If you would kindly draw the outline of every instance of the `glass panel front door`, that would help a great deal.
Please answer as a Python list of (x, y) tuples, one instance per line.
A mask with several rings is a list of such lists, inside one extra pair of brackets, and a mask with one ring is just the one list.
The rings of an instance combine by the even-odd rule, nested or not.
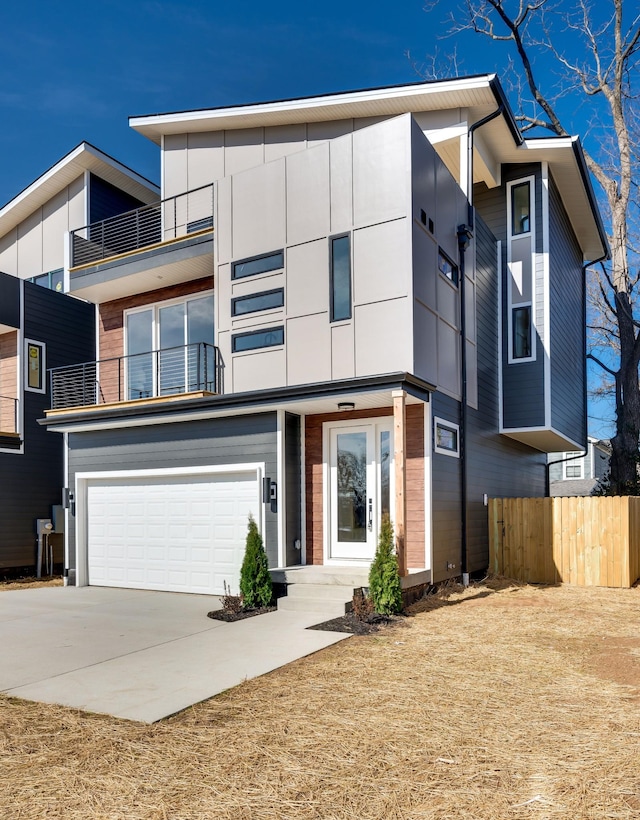
[(382, 514), (391, 512), (391, 490), (392, 470), (391, 429), (390, 422), (385, 421), (379, 423), (347, 426), (337, 426), (330, 429), (329, 438), (330, 453), (329, 480), (330, 532), (328, 558), (338, 560), (371, 560), (375, 553), (380, 520)]

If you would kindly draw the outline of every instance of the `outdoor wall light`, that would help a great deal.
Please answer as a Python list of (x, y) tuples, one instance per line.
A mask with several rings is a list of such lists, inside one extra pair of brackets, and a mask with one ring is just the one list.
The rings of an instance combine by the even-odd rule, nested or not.
[(355, 403), (353, 402), (339, 402), (337, 406), (340, 411), (353, 411), (355, 408)]

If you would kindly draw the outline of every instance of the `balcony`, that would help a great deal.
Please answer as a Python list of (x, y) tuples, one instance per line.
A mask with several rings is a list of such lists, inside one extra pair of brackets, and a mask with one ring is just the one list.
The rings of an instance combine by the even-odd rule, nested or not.
[(56, 368), (49, 370), (52, 410), (87, 407), (128, 402), (143, 402), (204, 393), (214, 394), (223, 392), (223, 364), (218, 348), (208, 343), (195, 343), (188, 345)]
[(74, 230), (69, 234), (70, 292), (96, 303), (166, 286), (212, 274), (213, 226), (213, 207), (214, 185), (210, 184), (173, 197)]

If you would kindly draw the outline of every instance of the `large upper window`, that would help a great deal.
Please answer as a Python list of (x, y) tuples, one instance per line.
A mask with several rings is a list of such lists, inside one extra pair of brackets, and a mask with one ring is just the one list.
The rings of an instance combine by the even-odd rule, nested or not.
[(330, 305), (332, 322), (349, 319), (351, 318), (352, 303), (351, 294), (351, 270), (350, 247), (350, 235), (330, 238)]
[(279, 251), (273, 253), (239, 261), (232, 264), (232, 279), (239, 279), (267, 272), (278, 270), (284, 268), (284, 251)]
[(126, 367), (127, 399), (144, 398), (157, 395), (167, 395), (198, 390), (215, 390), (214, 353), (214, 311), (213, 294), (199, 295), (187, 299), (163, 303), (128, 312), (125, 317), (126, 339)]

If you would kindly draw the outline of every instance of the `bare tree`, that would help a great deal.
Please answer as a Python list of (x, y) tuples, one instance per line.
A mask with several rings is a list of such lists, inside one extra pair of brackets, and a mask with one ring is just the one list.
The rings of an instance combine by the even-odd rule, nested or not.
[[(603, 209), (608, 219), (611, 261), (591, 271), (590, 289), (596, 310), (590, 321), (590, 358), (598, 364), (610, 384), (615, 400), (616, 432), (612, 440), (610, 483), (612, 492), (639, 494), (640, 391), (639, 387), (640, 329), (635, 293), (639, 278), (638, 257), (631, 245), (632, 223), (638, 219), (638, 190), (634, 179), (638, 164), (639, 131), (634, 90), (640, 45), (640, 16), (635, 0), (606, 0), (566, 0), (465, 0), (459, 15), (452, 18), (452, 34), (470, 31), (514, 48), (521, 81), (518, 118), (523, 132), (540, 127), (559, 136), (569, 135), (561, 114), (563, 98), (571, 95), (572, 104), (588, 104), (592, 128), (587, 140), (597, 147), (584, 153), (588, 167), (601, 189)], [(560, 90), (544, 89), (542, 83), (549, 83), (548, 71), (541, 75), (536, 57), (552, 57), (561, 76)], [(435, 1), (425, 7), (428, 12), (435, 11)]]

